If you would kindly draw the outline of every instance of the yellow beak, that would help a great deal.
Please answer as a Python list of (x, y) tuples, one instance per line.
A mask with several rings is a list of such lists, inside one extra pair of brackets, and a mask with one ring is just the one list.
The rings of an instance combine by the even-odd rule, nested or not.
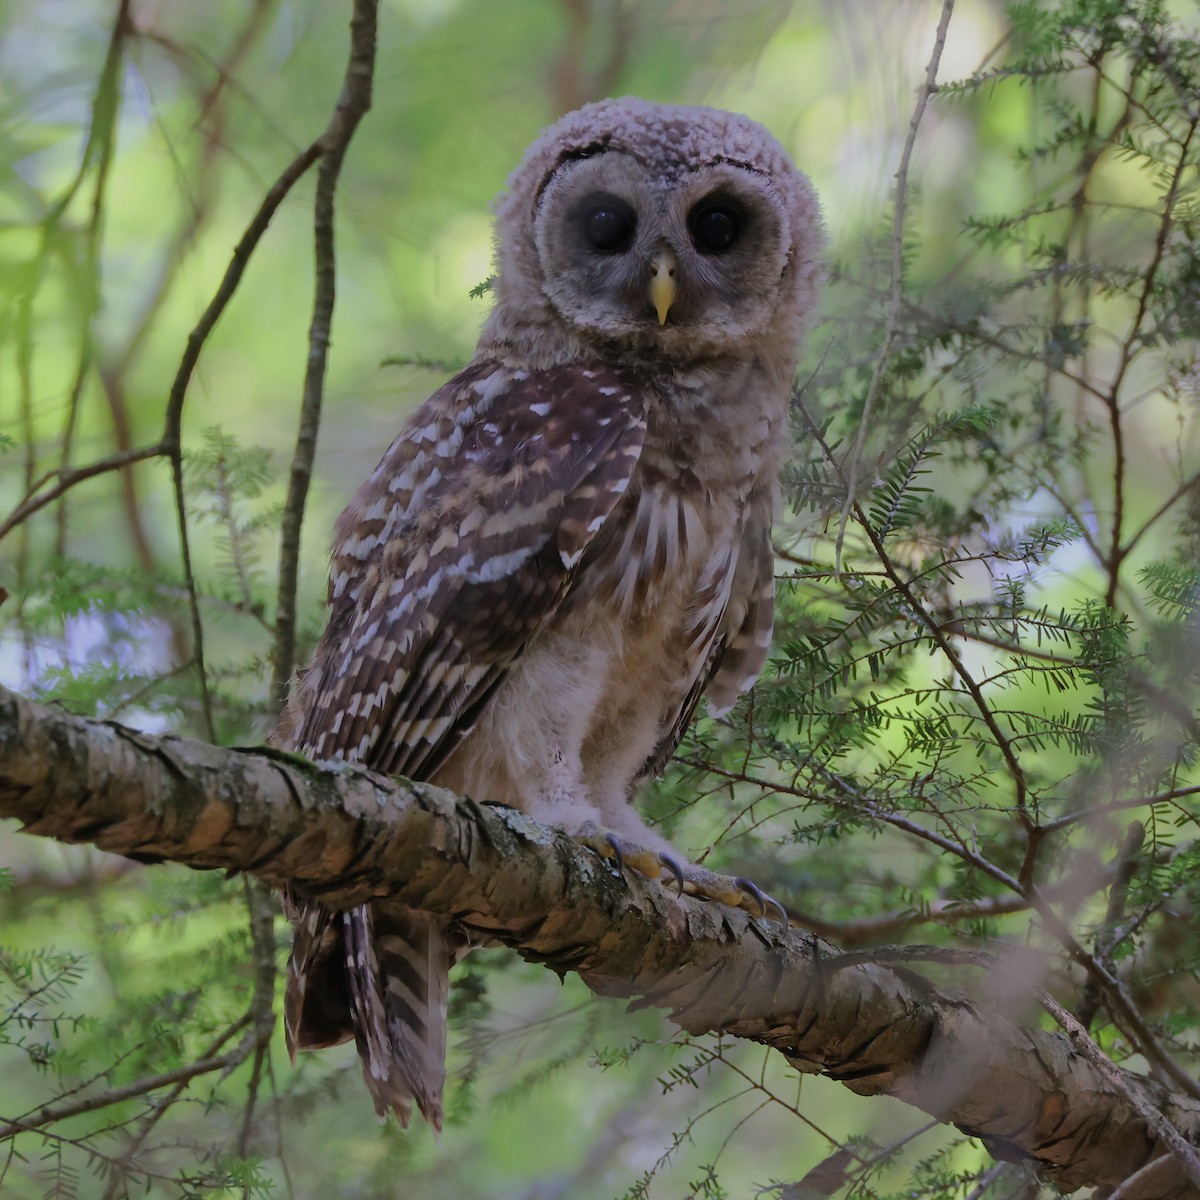
[(673, 253), (668, 249), (663, 249), (654, 258), (651, 265), (651, 278), (649, 287), (650, 297), (656, 311), (660, 325), (665, 324), (668, 312), (675, 300), (677, 292), (675, 280), (677, 261)]

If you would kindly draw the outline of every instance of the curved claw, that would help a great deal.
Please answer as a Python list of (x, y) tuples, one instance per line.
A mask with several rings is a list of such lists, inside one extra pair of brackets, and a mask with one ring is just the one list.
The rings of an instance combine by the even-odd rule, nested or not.
[(743, 877), (737, 877), (734, 882), (737, 886), (756, 901), (760, 908), (759, 916), (766, 919), (773, 909), (783, 926), (783, 932), (786, 936), (790, 926), (788, 914), (782, 905), (770, 895), (765, 893), (753, 882)]
[(683, 867), (677, 859), (668, 854), (660, 852), (658, 858), (659, 864), (672, 874), (676, 882), (679, 896), (684, 895), (684, 878)]
[(759, 887), (750, 880), (743, 877), (736, 877), (734, 883), (739, 889), (753, 898), (760, 907), (759, 917), (765, 917), (768, 911), (766, 898)]
[(774, 908), (778, 912), (782, 927), (782, 933), (786, 936), (790, 927), (790, 923), (788, 913), (781, 904), (768, 894), (764, 894), (766, 900), (769, 906)]
[(612, 848), (617, 867), (618, 874), (623, 874), (625, 865), (623, 844), (617, 836), (611, 832), (605, 832), (605, 841)]

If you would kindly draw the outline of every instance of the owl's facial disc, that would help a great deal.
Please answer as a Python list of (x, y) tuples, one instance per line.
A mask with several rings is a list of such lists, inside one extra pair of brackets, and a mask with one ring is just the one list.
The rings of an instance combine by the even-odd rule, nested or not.
[(535, 242), (542, 275), (541, 291), (557, 312), (586, 338), (627, 345), (636, 352), (701, 353), (724, 350), (769, 327), (774, 317), (791, 240), (787, 214), (769, 177), (735, 163), (717, 162), (666, 171), (612, 146), (607, 151), (558, 165), (540, 192), (534, 219)]

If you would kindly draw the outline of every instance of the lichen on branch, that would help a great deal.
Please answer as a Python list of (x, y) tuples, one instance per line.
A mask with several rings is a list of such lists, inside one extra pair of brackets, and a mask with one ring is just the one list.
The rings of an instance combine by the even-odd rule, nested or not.
[(839, 963), (836, 948), (804, 931), (758, 922), (743, 912), (673, 895), (654, 882), (616, 874), (592, 851), (513, 810), (472, 801), (426, 785), (388, 780), (359, 768), (319, 765), (269, 749), (229, 749), (72, 716), (0, 689), (0, 815), (21, 821), (26, 832), (66, 842), (84, 842), (143, 861), (176, 861), (196, 868), (246, 872), (277, 888), (287, 881), (338, 909), (370, 901), (435, 910), (560, 972), (575, 971), (594, 992), (659, 1007), (690, 1034), (716, 1031), (774, 1047), (802, 1072), (828, 1075), (860, 1095), (892, 1095), (978, 1137), (998, 1159), (1032, 1159), (1062, 1188), (1131, 1186), (1123, 1196), (1171, 1200), (1198, 1194), (1189, 1148), (1168, 1147), (1144, 1114), (1159, 1114), (1193, 1143), (1200, 1137), (1200, 1104), (1125, 1071), (1102, 1071), (1070, 1036), (1019, 1025), (975, 1000), (943, 994), (917, 975), (867, 962)]

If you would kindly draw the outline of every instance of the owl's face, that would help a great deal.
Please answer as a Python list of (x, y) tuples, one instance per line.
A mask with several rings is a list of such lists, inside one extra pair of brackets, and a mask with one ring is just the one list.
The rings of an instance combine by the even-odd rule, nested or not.
[(766, 131), (743, 116), (708, 109), (659, 106), (634, 99), (594, 104), (565, 117), (531, 146), (500, 207), (500, 302), (528, 308), (535, 297), (585, 342), (678, 356), (730, 351), (758, 335), (799, 327), (800, 313), (813, 298), (821, 236), (819, 213), (809, 185)]
[(652, 340), (681, 329), (697, 334), (720, 331), (735, 337), (765, 325), (776, 302), (791, 239), (789, 223), (769, 179), (747, 168), (724, 163), (662, 173), (625, 150), (611, 149), (589, 158), (566, 162), (555, 171), (543, 192), (535, 219), (535, 240), (545, 279), (544, 293), (562, 316), (582, 329), (612, 339)]

